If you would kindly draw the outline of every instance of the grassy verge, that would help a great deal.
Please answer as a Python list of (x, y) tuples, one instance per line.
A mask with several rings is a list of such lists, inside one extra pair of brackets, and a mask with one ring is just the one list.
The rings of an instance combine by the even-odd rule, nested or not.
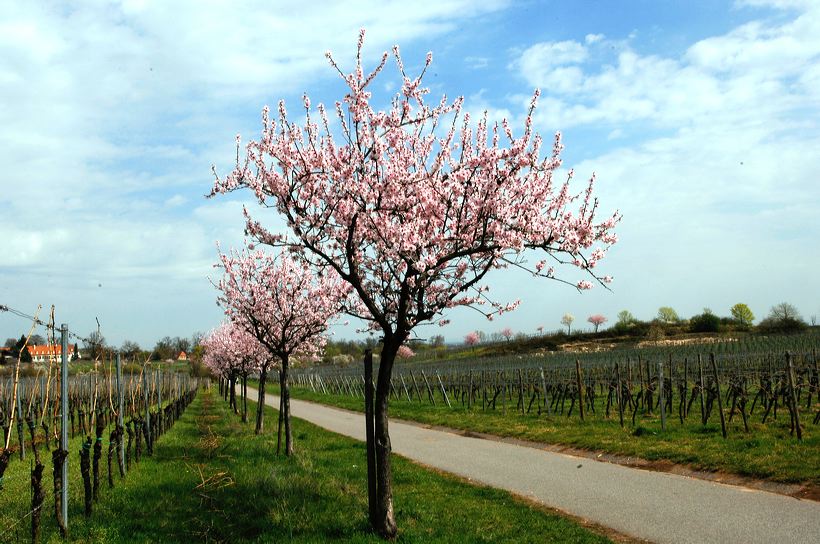
[[(73, 480), (70, 508), (71, 541), (95, 543), (126, 542), (381, 542), (367, 530), (364, 445), (296, 419), (293, 423), (297, 454), (293, 458), (275, 457), (275, 411), (266, 409), (268, 431), (255, 437), (251, 423), (243, 424), (212, 391), (202, 391), (177, 424), (157, 442), (153, 458), (144, 458), (113, 491), (105, 490), (89, 521), (82, 516), (81, 483)], [(425, 469), (397, 456), (394, 466), (396, 515), (400, 528), (399, 542), (607, 542), (605, 538), (565, 518), (530, 505), (505, 492), (477, 486)], [(11, 493), (8, 487), (0, 492), (0, 512), (10, 504), (28, 500), (25, 486)], [(44, 517), (44, 542), (60, 542), (50, 510)], [(26, 526), (9, 540), (27, 542)], [(72, 454), (80, 446), (72, 443)]]
[[(514, 401), (504, 414), (501, 409), (483, 411), (480, 405), (469, 410), (456, 401), (451, 409), (437, 400), (437, 406), (404, 399), (390, 401), (390, 417), (506, 437), (642, 458), (652, 461), (664, 460), (687, 465), (699, 470), (718, 471), (781, 482), (799, 482), (820, 485), (820, 427), (804, 422), (804, 439), (802, 443), (790, 435), (788, 413), (781, 408), (776, 421), (769, 420), (766, 425), (759, 424), (760, 417), (757, 412), (750, 420), (750, 432), (745, 434), (739, 414), (728, 425), (729, 438), (723, 440), (717, 415), (713, 415), (709, 424), (701, 426), (698, 415), (691, 415), (683, 425), (675, 416), (667, 417), (667, 431), (661, 431), (660, 416), (643, 416), (633, 428), (628, 420), (623, 430), (619, 425), (617, 410), (606, 420), (602, 415), (606, 407), (601, 397), (601, 405), (596, 407), (597, 415), (588, 415), (587, 421), (581, 423), (576, 410), (571, 417), (531, 413), (524, 416), (515, 411)], [(294, 388), (292, 397), (363, 412), (363, 399), (337, 395), (326, 395), (303, 388)], [(275, 394), (279, 388), (274, 384), (268, 391)]]
[[(28, 428), (25, 426), (26, 456), (24, 461), (19, 460), (17, 452), (13, 453), (0, 488), (0, 543), (11, 542), (30, 542), (31, 522), (31, 492), (30, 473), (33, 467), (34, 459)], [(84, 493), (79, 454), (84, 438), (77, 426), (77, 433), (68, 443), (69, 458), (68, 513), (71, 537), (76, 534), (89, 535), (84, 516)], [(113, 491), (108, 486), (107, 455), (110, 433), (114, 424), (107, 426), (103, 434), (103, 447), (99, 467), (99, 506), (95, 503), (92, 521), (97, 518), (97, 508), (103, 507), (109, 495), (128, 488), (149, 458), (145, 455), (146, 447), (143, 441), (142, 463), (135, 463), (134, 456), (135, 438), (132, 447), (131, 471), (124, 480), (120, 478), (115, 452), (112, 464), (115, 487)], [(41, 512), (41, 537), (43, 542), (64, 542), (59, 536), (54, 512), (53, 469), (51, 451), (47, 451), (42, 443), (42, 431), (38, 429), (38, 451), (44, 467), (42, 482), (45, 497)], [(17, 445), (16, 424), (12, 434), (12, 448)], [(52, 439), (52, 448), (56, 445)]]

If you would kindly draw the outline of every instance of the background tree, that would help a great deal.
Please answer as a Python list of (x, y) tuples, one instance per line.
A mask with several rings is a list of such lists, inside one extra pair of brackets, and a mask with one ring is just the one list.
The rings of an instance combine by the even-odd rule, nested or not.
[(738, 303), (731, 307), (730, 312), (732, 316), (740, 326), (749, 326), (754, 322), (755, 317), (750, 308), (744, 303)]
[(32, 334), (29, 340), (29, 345), (36, 346), (45, 345), (46, 341), (43, 336), (42, 336), (38, 334)]
[(617, 315), (617, 324), (621, 325), (625, 325), (627, 326), (633, 324), (636, 320), (633, 314), (627, 310), (621, 310)]
[[(319, 271), (334, 270), (353, 290), (356, 296), (344, 310), (380, 332), (383, 339), (375, 393), (375, 459), (367, 458), (377, 475), (377, 498), (370, 508), (370, 521), (381, 536), (394, 539), (397, 531), (393, 511), (388, 412), (391, 373), (398, 350), (419, 323), (435, 321), (444, 324), (443, 312), (457, 306), (470, 306), (491, 317), (516, 308), (517, 302), (506, 304), (491, 300), (482, 282), (490, 270), (511, 266), (582, 289), (592, 288), (591, 280), (569, 281), (558, 279), (548, 262), (575, 264), (593, 280), (607, 282), (611, 278), (594, 276), (593, 269), (617, 239), (612, 230), (620, 218), (617, 214), (597, 223), (598, 201), (592, 197), (593, 179), (580, 195), (570, 190), (571, 172), (564, 183), (553, 180), (562, 146), (557, 134), (550, 154), (541, 158), (542, 138), (532, 130), (532, 115), (539, 93), (535, 93), (518, 138), (506, 120), (491, 127), (486, 114), (475, 124), (463, 109), (463, 98), (426, 103), (422, 77), (433, 59), (430, 53), (419, 77), (408, 77), (396, 46), (393, 51), (403, 83), (385, 112), (372, 109), (370, 86), (389, 58), (386, 52), (373, 72), (365, 72), (360, 58), (365, 33), (361, 33), (353, 73), (345, 74), (328, 53), (328, 60), (350, 89), (335, 109), (339, 136), (333, 133), (324, 105), (313, 109), (307, 96), (303, 98), (306, 121), (301, 126), (290, 121), (283, 100), (278, 105), (278, 122), (270, 119), (267, 107), (263, 112), (263, 132), (259, 141), (250, 142), (232, 174), (223, 179), (217, 177), (213, 193), (250, 187), (264, 209), (275, 209), (284, 217), (289, 233), (271, 233), (259, 222), (248, 217), (245, 230), (259, 242), (300, 252)], [(541, 251), (543, 259), (526, 267), (527, 250)]]
[(678, 323), (680, 319), (677, 313), (673, 308), (669, 307), (660, 307), (658, 311), (657, 318), (660, 322), (667, 324), (673, 324)]
[(445, 338), (444, 336), (439, 334), (440, 335), (433, 335), (430, 339), (430, 345), (435, 348), (442, 347), (445, 345)]
[(608, 321), (606, 317), (600, 314), (594, 314), (589, 316), (587, 321), (594, 325), (594, 332), (597, 333), (600, 325)]
[(480, 337), (477, 331), (473, 331), (464, 336), (464, 341), (467, 346), (474, 346), (480, 342)]
[(567, 335), (571, 334), (571, 326), (575, 319), (573, 315), (566, 313), (561, 319), (561, 323), (567, 327)]
[(511, 328), (507, 327), (501, 330), (501, 332), (502, 337), (504, 337), (508, 342), (512, 339), (513, 335), (513, 332)]
[(13, 338), (7, 338), (4, 344), (4, 347), (13, 349), (16, 347), (17, 343), (17, 339)]
[(802, 318), (795, 306), (786, 302), (781, 302), (771, 308), (770, 312), (768, 317), (779, 321), (794, 320), (802, 321)]
[(233, 323), (251, 335), (265, 348), (271, 357), (263, 360), (260, 376), (256, 432), (262, 432), (262, 417), (265, 401), (266, 361), (276, 358), (280, 365), (280, 422), (284, 422), (286, 455), (291, 455), (293, 451), (290, 417), (289, 371), (291, 356), (314, 357), (319, 355), (326, 341), (325, 334), (331, 321), (338, 315), (349, 289), (331, 269), (316, 277), (307, 266), (284, 255), (274, 257), (263, 252), (246, 250), (242, 252), (232, 251), (228, 254), (220, 254), (221, 267), (225, 273), (217, 285), (221, 293), (217, 299)]
[(26, 335), (21, 335), (20, 339), (16, 341), (15, 345), (12, 349), (12, 355), (17, 358), (23, 363), (32, 363), (32, 357), (30, 353), (26, 344)]
[(397, 357), (404, 359), (408, 359), (416, 355), (414, 351), (410, 347), (406, 345), (402, 345), (399, 349), (397, 353)]
[(135, 342), (129, 340), (125, 340), (121, 346), (120, 351), (123, 357), (133, 362), (137, 355), (141, 354), (141, 349), (139, 345)]
[(72, 357), (72, 361), (75, 361), (80, 359), (80, 352), (78, 344), (75, 341), (74, 348), (74, 352)]
[(105, 337), (98, 331), (96, 330), (88, 334), (84, 342), (83, 348), (90, 359), (95, 360), (102, 358), (103, 353), (107, 346)]
[(690, 319), (689, 326), (690, 331), (695, 332), (718, 332), (720, 325), (720, 318), (713, 313), (709, 308), (705, 308), (701, 314), (694, 316)]
[(769, 333), (788, 333), (801, 331), (807, 328), (807, 325), (798, 311), (794, 306), (786, 302), (782, 302), (772, 307), (768, 316), (758, 324), (758, 331)]

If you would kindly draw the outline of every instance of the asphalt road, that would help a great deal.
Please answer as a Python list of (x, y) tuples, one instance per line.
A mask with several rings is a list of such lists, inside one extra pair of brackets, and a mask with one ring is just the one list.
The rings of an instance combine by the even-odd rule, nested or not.
[[(523, 496), (545, 505), (611, 528), (621, 533), (658, 543), (763, 543), (767, 544), (820, 543), (820, 503), (748, 488), (717, 483), (671, 474), (654, 472), (501, 442), (467, 437), (392, 420), (389, 426), (393, 452), (432, 467)], [(331, 431), (364, 441), (364, 419), (361, 415), (291, 398), (291, 414)], [(278, 396), (266, 395), (266, 403), (278, 409)], [(256, 398), (256, 390), (249, 397)]]

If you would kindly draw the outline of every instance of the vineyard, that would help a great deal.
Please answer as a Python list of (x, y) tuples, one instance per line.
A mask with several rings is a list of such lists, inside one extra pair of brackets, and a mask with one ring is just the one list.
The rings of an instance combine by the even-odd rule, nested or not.
[(69, 376), (66, 343), (69, 332), (65, 326), (58, 330), (53, 325), (44, 323), (33, 316), (33, 324), (45, 326), (52, 335), (56, 331), (62, 335), (62, 351), (52, 350), (53, 355), (47, 364), (36, 366), (36, 376), (20, 377), (19, 360), (11, 377), (0, 379), (0, 424), (2, 428), (3, 448), (0, 452), (0, 541), (41, 541), (42, 535), (58, 532), (64, 537), (69, 534), (69, 519), (78, 514), (90, 519), (103, 488), (111, 489), (138, 465), (143, 456), (151, 456), (155, 442), (171, 427), (195, 396), (200, 381), (187, 375), (153, 368), (146, 362), (137, 373), (123, 374), (119, 355), (95, 362), (93, 371)]
[[(703, 426), (718, 422), (725, 439), (730, 422), (742, 421), (743, 433), (751, 433), (765, 425), (786, 424), (790, 435), (800, 439), (820, 422), (820, 388), (815, 334), (797, 336), (751, 337), (735, 341), (703, 345), (660, 346), (584, 354), (563, 352), (476, 359), (445, 363), (430, 361), (416, 363), (405, 361), (396, 365), (391, 382), (391, 396), (396, 400), (475, 411), (525, 414), (608, 421), (613, 424), (637, 429), (648, 422), (659, 422), (662, 432), (676, 421), (680, 425), (694, 421)], [(364, 397), (364, 376), (359, 367), (343, 368), (320, 367), (294, 372), (294, 383), (313, 393)]]

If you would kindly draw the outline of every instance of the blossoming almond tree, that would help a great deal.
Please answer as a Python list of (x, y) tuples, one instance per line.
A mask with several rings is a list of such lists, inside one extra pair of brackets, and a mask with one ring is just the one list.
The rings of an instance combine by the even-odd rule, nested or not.
[(469, 333), (464, 337), (465, 344), (469, 346), (473, 346), (479, 343), (480, 339), (480, 336), (477, 331), (473, 331)]
[(270, 357), (259, 342), (245, 330), (231, 322), (225, 322), (206, 335), (202, 342), (205, 351), (203, 355), (203, 363), (216, 375), (225, 378), (228, 382), (230, 390), (230, 405), (237, 411), (235, 396), (235, 384), (237, 376), (242, 377), (243, 402), (242, 417), (243, 422), (247, 422), (247, 391), (246, 382), (248, 374), (259, 369)]
[[(221, 266), (225, 271), (217, 286), (221, 292), (218, 300), (232, 321), (251, 335), (280, 363), (280, 427), (284, 423), (286, 456), (293, 453), (290, 419), (289, 369), (291, 356), (309, 357), (318, 355), (326, 341), (325, 334), (331, 321), (339, 314), (341, 303), (349, 291), (349, 286), (341, 281), (332, 268), (317, 276), (303, 263), (298, 262), (285, 255), (274, 257), (260, 250), (247, 250), (240, 252), (232, 251), (227, 254), (220, 253)], [(272, 359), (263, 359), (261, 367), (256, 422), (256, 434), (263, 430), (263, 413), (266, 378)]]
[[(346, 74), (328, 52), (328, 60), (349, 87), (344, 97), (333, 106), (339, 127), (334, 133), (324, 105), (313, 108), (307, 94), (303, 100), (305, 123), (293, 123), (281, 100), (276, 121), (263, 109), (261, 139), (250, 142), (232, 174), (216, 180), (212, 194), (250, 187), (263, 207), (276, 209), (287, 221), (288, 233), (273, 233), (246, 212), (246, 231), (259, 242), (301, 251), (317, 270), (334, 270), (357, 294), (344, 310), (382, 333), (383, 341), (375, 393), (375, 459), (377, 499), (370, 507), (371, 524), (386, 539), (397, 535), (393, 509), (388, 406), (391, 373), (398, 349), (417, 325), (435, 320), (444, 325), (443, 313), (457, 306), (471, 306), (491, 318), (518, 305), (491, 300), (483, 280), (491, 270), (510, 266), (526, 268), (533, 274), (572, 284), (579, 289), (592, 288), (592, 281), (609, 282), (610, 278), (597, 276), (593, 269), (616, 239), (613, 229), (619, 219), (617, 213), (597, 223), (598, 202), (593, 196), (593, 181), (577, 196), (570, 190), (571, 170), (564, 182), (554, 179), (562, 147), (559, 134), (546, 158), (541, 158), (542, 138), (534, 132), (532, 116), (539, 93), (534, 94), (521, 134), (516, 136), (507, 120), (491, 125), (485, 113), (475, 123), (459, 98), (426, 104), (422, 77), (433, 59), (430, 52), (419, 76), (408, 76), (396, 45), (392, 51), (403, 83), (385, 111), (373, 107), (370, 87), (389, 59), (386, 52), (372, 72), (366, 73), (361, 62), (364, 31), (360, 33), (354, 71)], [(589, 279), (573, 282), (557, 278), (552, 263), (569, 263), (586, 271)], [(529, 250), (543, 254), (530, 267), (525, 260)]]
[(594, 314), (589, 316), (587, 320), (589, 323), (593, 324), (595, 328), (593, 332), (597, 333), (600, 326), (609, 320), (606, 317), (600, 314)]

